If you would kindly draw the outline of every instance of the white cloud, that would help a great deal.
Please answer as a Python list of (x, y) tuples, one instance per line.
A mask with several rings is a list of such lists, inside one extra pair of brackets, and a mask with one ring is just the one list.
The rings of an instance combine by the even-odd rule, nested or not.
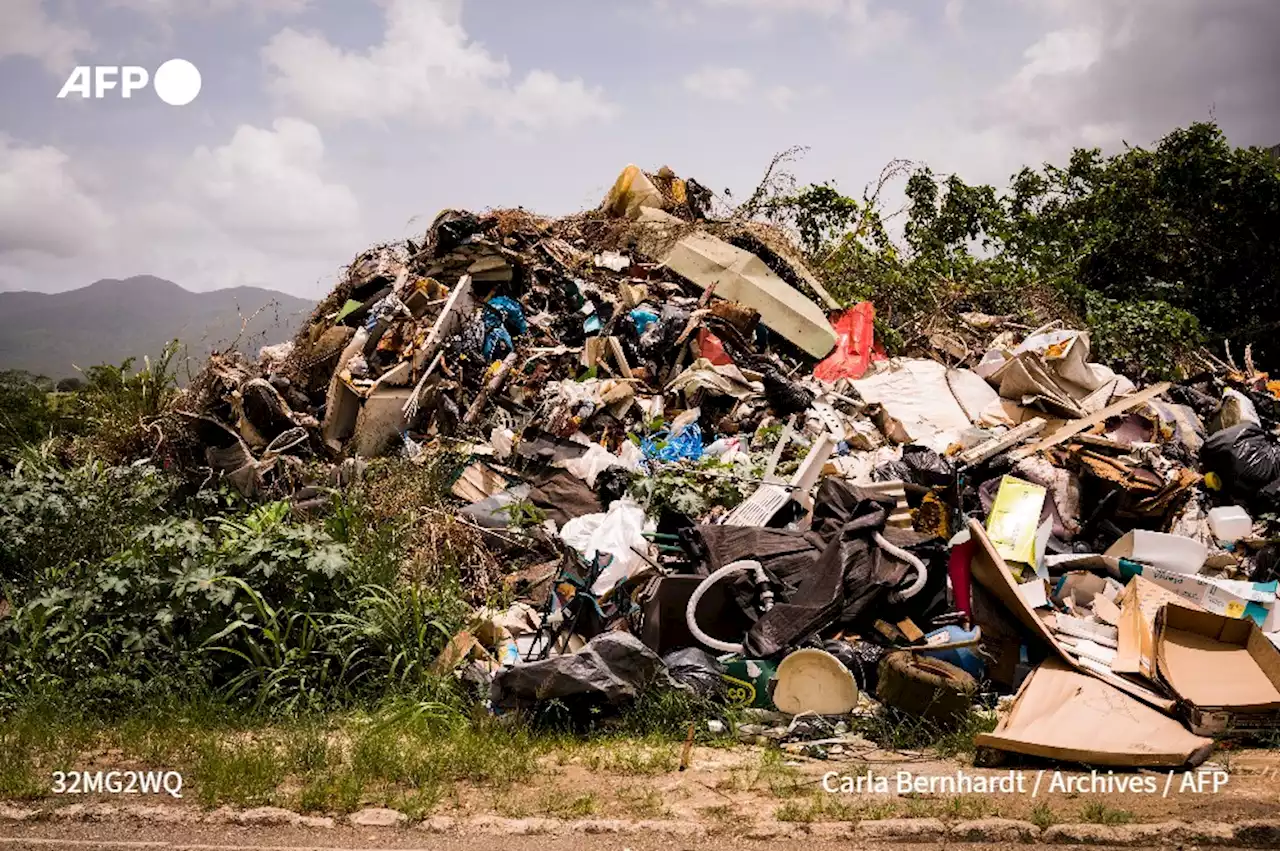
[(712, 100), (735, 102), (745, 101), (754, 88), (755, 81), (751, 73), (744, 69), (736, 67), (718, 67), (706, 66), (687, 75), (683, 81), (684, 88), (691, 93)]
[(273, 15), (296, 15), (306, 10), (313, 0), (110, 0), (110, 5), (164, 18), (205, 14), (218, 14), (232, 12), (243, 12), (261, 18)]
[(10, 56), (29, 57), (41, 62), (50, 72), (58, 76), (66, 76), (76, 64), (76, 56), (90, 48), (93, 42), (89, 33), (82, 28), (53, 21), (47, 13), (41, 0), (0, 0), (0, 60)]
[(268, 128), (241, 125), (222, 146), (202, 146), (159, 169), (168, 179), (134, 190), (135, 175), (104, 182), (96, 193), (74, 179), (70, 156), (52, 147), (24, 148), (0, 139), (0, 287), (50, 289), (81, 286), (99, 278), (154, 273), (197, 291), (248, 284), (316, 297), (329, 289), (337, 270), (369, 242), (361, 207), (351, 188), (329, 176), (322, 135), (312, 124), (293, 118), (279, 118)]
[(335, 244), (349, 243), (359, 239), (361, 215), (358, 199), (346, 185), (324, 179), (324, 143), (317, 127), (292, 117), (274, 120), (271, 130), (241, 124), (227, 144), (213, 149), (202, 147), (194, 152), (179, 181), (185, 191), (175, 197), (189, 198), (195, 212), (203, 216), (226, 235), (254, 246), (283, 253), (304, 254)]
[(107, 212), (79, 186), (69, 167), (69, 156), (55, 147), (20, 147), (0, 136), (0, 256), (9, 253), (30, 253), (61, 257), (69, 257), (101, 243), (113, 221)]
[(270, 90), (308, 116), (333, 121), (354, 120), (374, 122), (396, 119), (441, 125), (459, 125), (473, 118), (484, 118), (500, 125), (545, 126), (611, 117), (616, 111), (598, 87), (589, 87), (581, 79), (565, 80), (547, 71), (533, 69), (513, 85), (510, 65), (470, 38), (461, 22), (461, 0), (387, 0), (383, 41), (364, 52), (347, 51), (320, 35), (287, 28), (272, 38), (262, 52), (272, 75)]
[(788, 86), (779, 84), (779, 85), (770, 86), (764, 93), (764, 97), (767, 103), (774, 108), (780, 110), (784, 110), (788, 109), (798, 96), (796, 91)]
[(701, 0), (706, 7), (744, 11), (754, 14), (757, 25), (766, 25), (776, 18), (789, 15), (806, 15), (820, 17), (831, 25), (837, 37), (856, 55), (866, 55), (886, 50), (901, 42), (910, 30), (911, 17), (885, 0)]
[(1094, 30), (1079, 28), (1051, 31), (1027, 49), (1024, 55), (1026, 61), (1019, 69), (1014, 78), (1019, 85), (1030, 88), (1041, 78), (1084, 73), (1100, 59), (1103, 50), (1102, 34)]
[(753, 74), (745, 69), (737, 67), (704, 66), (684, 77), (682, 83), (685, 90), (694, 96), (708, 100), (730, 103), (745, 103), (759, 101), (776, 110), (786, 110), (802, 95), (791, 87), (783, 84), (762, 86)]
[(1280, 3), (1268, 0), (1135, 0), (1122, 4), (1104, 0), (1022, 0), (1027, 10), (1038, 17), (1041, 28), (1024, 51), (1021, 62), (987, 90), (957, 100), (948, 117), (939, 117), (925, 132), (927, 147), (912, 154), (944, 171), (958, 171), (965, 179), (1004, 183), (1017, 166), (1064, 161), (1073, 147), (1098, 147), (1111, 154), (1124, 142), (1147, 147), (1174, 129), (1197, 121), (1216, 120), (1234, 145), (1280, 143), (1280, 54), (1274, 50), (1274, 33), (1280, 30)]

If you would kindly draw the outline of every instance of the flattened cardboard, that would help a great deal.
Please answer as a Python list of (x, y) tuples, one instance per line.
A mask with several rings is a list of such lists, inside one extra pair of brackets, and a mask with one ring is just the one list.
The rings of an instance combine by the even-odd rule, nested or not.
[(1194, 733), (1213, 735), (1243, 730), (1280, 727), (1280, 652), (1252, 621), (1234, 619), (1210, 612), (1194, 611), (1177, 604), (1168, 604), (1161, 608), (1155, 622), (1156, 661), (1159, 678), (1179, 698), (1179, 709)]
[(1035, 612), (1027, 605), (1018, 592), (1016, 583), (1007, 565), (996, 551), (980, 521), (971, 518), (969, 526), (972, 538), (978, 544), (971, 565), (972, 578), (989, 591), (1012, 613), (1019, 622), (1044, 643), (1050, 646), (1062, 660), (1076, 670), (1090, 673), (1162, 712), (1173, 713), (1176, 703), (1155, 692), (1117, 676), (1098, 670), (1081, 666), (1067, 654), (1052, 632)]
[(1200, 609), (1195, 604), (1183, 599), (1175, 592), (1159, 586), (1141, 576), (1133, 576), (1120, 599), (1121, 613), (1118, 629), (1118, 654), (1111, 667), (1117, 673), (1138, 674), (1150, 680), (1156, 681), (1154, 627), (1155, 619), (1161, 607), (1171, 602), (1187, 608)]
[(1214, 740), (1191, 734), (1178, 722), (1092, 676), (1072, 670), (1065, 662), (1050, 658), (1032, 672), (1017, 695), (1011, 708), (993, 732), (976, 735), (976, 745), (1027, 755), (1097, 765), (1127, 767), (1172, 768), (1200, 765), (1214, 748)]
[[(679, 238), (661, 257), (663, 264), (677, 274), (705, 289), (713, 288), (717, 297), (740, 302), (757, 310), (768, 327), (815, 358), (825, 358), (836, 346), (836, 335), (823, 309), (788, 284), (755, 255), (703, 231), (696, 230)], [(640, 221), (668, 229), (685, 227), (686, 222), (658, 210), (644, 209), (639, 216)]]

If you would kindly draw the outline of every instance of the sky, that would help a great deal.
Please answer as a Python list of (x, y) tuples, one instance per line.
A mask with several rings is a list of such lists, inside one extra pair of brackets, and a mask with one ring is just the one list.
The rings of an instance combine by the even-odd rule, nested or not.
[[(775, 153), (800, 144), (809, 150), (790, 168), (802, 182), (831, 180), (855, 196), (895, 157), (1002, 187), (1021, 166), (1060, 161), (1075, 147), (1146, 145), (1193, 121), (1215, 119), (1235, 145), (1280, 144), (1280, 0), (0, 0), (0, 290), (63, 291), (107, 277), (153, 274), (199, 291), (251, 284), (318, 299), (330, 289), (346, 263), (371, 244), (421, 235), (439, 209), (516, 207), (556, 216), (596, 205), (628, 162), (653, 170), (664, 164), (714, 189), (748, 196)], [(183, 107), (164, 104), (149, 88), (122, 99), (117, 88), (99, 99), (56, 97), (77, 65), (140, 65), (151, 71), (172, 57), (192, 61), (203, 77), (198, 98)]]

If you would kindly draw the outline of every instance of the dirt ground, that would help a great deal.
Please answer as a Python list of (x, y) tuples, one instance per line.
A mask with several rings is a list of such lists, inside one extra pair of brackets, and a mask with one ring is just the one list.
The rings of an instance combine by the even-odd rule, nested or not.
[[(17, 830), (0, 828), (0, 848), (16, 851), (50, 851), (56, 849), (103, 851), (215, 851), (239, 851), (243, 849), (273, 849), (277, 851), (322, 851), (372, 851), (376, 849), (398, 849), (402, 851), (590, 851), (705, 851), (705, 839), (676, 840), (662, 835), (597, 835), (512, 837), (490, 836), (433, 836), (414, 831), (383, 831), (375, 833), (353, 829), (341, 829), (317, 835), (315, 831), (292, 829), (237, 828), (229, 830), (189, 828), (136, 830), (104, 825), (55, 826), (42, 824)], [(724, 837), (715, 841), (717, 851), (866, 851), (890, 847), (896, 851), (937, 851), (943, 844), (864, 843), (848, 839), (785, 838), (755, 841)], [(947, 845), (972, 851), (998, 851), (1009, 846), (998, 844)]]
[[(846, 743), (823, 759), (754, 746), (694, 747), (687, 770), (679, 770), (680, 745), (615, 742), (544, 756), (532, 780), (496, 789), (463, 782), (452, 788), (426, 815), (465, 819), (485, 815), (513, 818), (668, 820), (699, 823), (718, 836), (734, 836), (743, 824), (843, 822), (897, 818), (937, 818), (950, 822), (992, 817), (1021, 819), (1043, 827), (1065, 823), (1123, 824), (1175, 820), (1231, 823), (1252, 819), (1280, 820), (1280, 750), (1221, 750), (1197, 773), (1101, 772), (1096, 776), (1049, 763), (1026, 763), (995, 768), (973, 768), (968, 759), (941, 760), (910, 752), (885, 752), (867, 743), (862, 749)], [(188, 787), (181, 802), (164, 795), (103, 796), (51, 795), (33, 806), (44, 809), (89, 802), (178, 805), (198, 815), (195, 790)], [(1022, 787), (991, 791), (937, 788), (903, 793), (898, 787), (900, 775), (926, 786), (932, 778), (957, 777), (993, 778), (1011, 787), (1020, 775)], [(843, 775), (864, 778), (870, 774), (888, 787), (838, 792)], [(1063, 791), (1059, 786), (1082, 783), (1128, 783), (1128, 791)]]
[[(435, 811), (441, 815), (472, 815), (489, 812), (516, 817), (532, 815), (587, 816), (610, 818), (669, 818), (722, 824), (730, 834), (734, 824), (772, 819), (796, 822), (925, 817), (959, 820), (992, 817), (1023, 819), (1039, 824), (1089, 822), (1116, 824), (1173, 820), (1232, 822), (1250, 819), (1280, 819), (1280, 750), (1221, 751), (1196, 774), (1120, 771), (1118, 783), (1141, 784), (1141, 790), (1095, 793), (1060, 790), (1066, 783), (1109, 782), (1104, 770), (1099, 778), (1052, 763), (1027, 763), (992, 769), (974, 768), (964, 760), (938, 760), (908, 753), (889, 753), (872, 748), (818, 759), (790, 753), (775, 761), (758, 748), (695, 748), (689, 769), (648, 773), (627, 770), (637, 760), (624, 756), (602, 766), (589, 759), (558, 764), (551, 759), (535, 784), (499, 793), (463, 786)], [(1023, 791), (951, 792), (938, 785), (933, 792), (899, 794), (897, 786), (900, 771), (916, 782), (932, 777), (968, 776), (994, 778), (1023, 775)], [(830, 792), (823, 785), (839, 788), (841, 775), (864, 776), (885, 776), (890, 791)], [(1039, 774), (1041, 787), (1032, 795)]]

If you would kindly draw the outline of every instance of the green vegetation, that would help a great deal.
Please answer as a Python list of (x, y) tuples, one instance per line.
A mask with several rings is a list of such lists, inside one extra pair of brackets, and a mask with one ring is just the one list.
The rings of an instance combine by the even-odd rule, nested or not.
[(1131, 812), (1120, 809), (1110, 807), (1100, 802), (1089, 802), (1082, 807), (1080, 817), (1081, 822), (1109, 825), (1115, 825), (1128, 824), (1134, 820), (1134, 816)]
[(960, 755), (972, 756), (974, 752), (974, 736), (994, 730), (998, 719), (995, 713), (971, 709), (953, 723), (943, 726), (922, 718), (906, 716), (888, 709), (883, 709), (877, 713), (856, 719), (855, 728), (860, 734), (886, 750), (929, 750), (944, 758)]
[(1059, 821), (1051, 806), (1045, 802), (1039, 802), (1032, 808), (1029, 819), (1034, 825), (1043, 831)]
[[(880, 334), (890, 347), (923, 342), (936, 322), (948, 323), (960, 311), (1014, 314), (1033, 326), (1055, 318), (1090, 329), (1098, 356), (1137, 379), (1172, 375), (1197, 343), (1251, 345), (1264, 368), (1280, 359), (1274, 333), (1280, 247), (1265, 235), (1280, 230), (1280, 163), (1264, 149), (1231, 148), (1215, 124), (1200, 123), (1170, 133), (1149, 150), (1135, 146), (1108, 158), (1096, 150), (1075, 150), (1066, 165), (1021, 169), (1004, 192), (901, 162), (892, 163), (860, 199), (843, 195), (831, 183), (798, 187), (774, 166), (762, 187), (740, 213), (765, 217), (795, 229), (812, 264), (834, 295), (849, 303), (870, 298), (876, 304)], [(899, 240), (892, 235), (882, 198), (887, 186), (904, 179), (908, 202)]]

